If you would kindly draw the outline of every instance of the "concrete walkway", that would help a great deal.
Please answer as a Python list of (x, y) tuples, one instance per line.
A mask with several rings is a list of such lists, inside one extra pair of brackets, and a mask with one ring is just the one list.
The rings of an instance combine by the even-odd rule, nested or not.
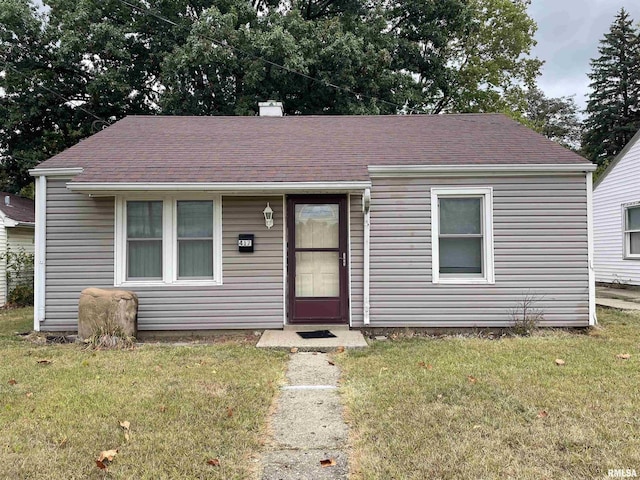
[[(311, 480), (346, 479), (348, 475), (348, 458), (346, 450), (348, 430), (343, 418), (343, 409), (337, 391), (339, 372), (338, 368), (330, 363), (326, 353), (304, 353), (292, 354), (287, 373), (288, 384), (282, 387), (276, 411), (270, 421), (272, 440), (263, 457), (263, 480)], [(325, 467), (321, 466), (322, 460), (333, 460), (336, 465)]]
[(640, 311), (640, 290), (636, 289), (621, 289), (606, 287), (596, 287), (596, 305), (625, 310), (635, 310)]

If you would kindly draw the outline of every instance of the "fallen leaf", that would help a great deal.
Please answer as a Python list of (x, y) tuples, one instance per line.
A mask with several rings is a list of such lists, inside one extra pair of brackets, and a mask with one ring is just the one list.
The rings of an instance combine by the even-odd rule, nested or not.
[(16, 385), (17, 383), (18, 382), (14, 379), (10, 379), (8, 382), (9, 385)]
[(107, 465), (101, 461), (100, 460), (96, 460), (96, 466), (101, 469), (103, 470), (107, 470)]
[(43, 359), (37, 361), (38, 364), (48, 365), (52, 363), (53, 362), (51, 360)]
[(295, 354), (296, 353), (298, 352), (298, 348), (296, 347), (292, 347), (290, 350), (290, 352)]
[(320, 465), (324, 468), (327, 467), (331, 467), (336, 465), (336, 463), (335, 459), (331, 458), (327, 459), (325, 459), (320, 461)]
[(555, 361), (556, 365), (561, 366), (565, 365), (565, 361), (562, 359), (556, 359)]
[(548, 412), (544, 410), (540, 411), (537, 416), (539, 417), (537, 418), (544, 418), (548, 417)]
[(164, 405), (160, 405), (158, 409), (161, 412), (165, 412), (166, 410), (166, 406)]
[(345, 347), (344, 346), (340, 346), (336, 348), (336, 352), (339, 353), (343, 353), (345, 351)]
[(99, 456), (98, 461), (103, 462), (104, 462), (105, 459), (109, 461), (109, 462), (113, 461), (113, 460), (118, 453), (118, 449), (112, 449), (110, 450), (102, 451)]
[(232, 417), (233, 415), (233, 409), (229, 407), (228, 409), (227, 407), (227, 417)]
[(426, 368), (426, 363), (424, 361), (420, 361), (419, 363), (418, 361), (418, 366), (425, 368)]
[(624, 354), (618, 354), (617, 353), (616, 358), (626, 360), (630, 358), (631, 356), (630, 354), (626, 353)]
[(428, 364), (427, 367), (428, 370), (432, 370), (433, 368), (434, 367), (430, 364)]
[(119, 423), (122, 428), (126, 430), (129, 430), (130, 428), (130, 422), (128, 421), (120, 421)]
[(477, 382), (477, 378), (476, 378), (473, 376), (470, 375), (467, 377), (469, 382), (473, 384)]
[(332, 366), (335, 366), (335, 363), (333, 361), (329, 360), (328, 359), (328, 364)]
[(160, 372), (162, 369), (160, 365), (158, 365), (155, 367), (155, 371), (157, 372)]
[(220, 465), (220, 463), (219, 459), (215, 458), (207, 460), (207, 464), (208, 464), (212, 466), (219, 467)]
[(29, 398), (30, 398), (34, 395), (33, 394), (32, 392), (28, 392), (27, 394), (26, 392), (26, 397)]
[(128, 432), (129, 431), (125, 431), (124, 435), (125, 441), (129, 442), (128, 441), (130, 440), (130, 436)]

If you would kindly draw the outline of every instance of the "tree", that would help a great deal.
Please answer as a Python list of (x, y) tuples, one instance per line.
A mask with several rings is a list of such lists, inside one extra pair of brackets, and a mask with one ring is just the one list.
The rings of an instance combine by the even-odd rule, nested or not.
[(0, 187), (16, 192), (30, 182), (27, 170), (108, 124), (129, 114), (255, 115), (258, 101), (272, 98), (284, 101), (286, 114), (376, 114), (509, 111), (522, 109), (525, 86), (532, 84), (541, 62), (528, 56), (536, 26), (525, 10), (529, 0), (408, 0), (396, 3), (385, 0), (149, 0), (42, 0), (45, 9), (33, 7), (32, 0), (0, 0)]
[(572, 150), (577, 151), (580, 145), (582, 130), (582, 124), (578, 116), (578, 108), (573, 97), (548, 98), (539, 88), (530, 88), (526, 95), (526, 109), (523, 115), (526, 120), (524, 123), (548, 138)]
[(621, 8), (609, 30), (600, 42), (598, 58), (591, 60), (590, 86), (591, 90), (586, 110), (585, 131), (582, 141), (582, 149), (586, 157), (599, 165), (605, 165), (618, 154), (640, 128), (640, 34), (633, 28), (633, 21), (625, 10)]

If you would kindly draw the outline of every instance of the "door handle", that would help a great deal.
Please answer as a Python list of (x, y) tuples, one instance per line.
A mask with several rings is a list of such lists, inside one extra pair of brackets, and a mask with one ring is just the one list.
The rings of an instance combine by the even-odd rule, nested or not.
[(343, 267), (346, 267), (346, 254), (344, 251), (342, 254), (342, 263)]

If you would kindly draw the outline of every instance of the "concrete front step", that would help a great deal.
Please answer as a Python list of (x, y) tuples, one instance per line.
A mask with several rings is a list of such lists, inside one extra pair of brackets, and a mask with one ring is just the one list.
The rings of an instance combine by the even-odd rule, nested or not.
[(366, 341), (360, 330), (350, 330), (342, 328), (332, 328), (321, 328), (330, 330), (336, 337), (332, 338), (310, 339), (304, 339), (297, 334), (297, 330), (265, 330), (262, 335), (256, 346), (259, 348), (271, 348), (289, 350), (294, 347), (299, 349), (299, 351), (324, 352), (332, 351), (339, 347), (343, 347), (348, 349), (369, 347)]

